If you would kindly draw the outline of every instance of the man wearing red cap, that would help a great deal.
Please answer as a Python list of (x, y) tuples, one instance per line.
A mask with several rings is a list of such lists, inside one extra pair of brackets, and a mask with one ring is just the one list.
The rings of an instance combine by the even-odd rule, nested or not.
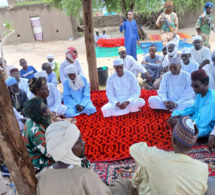
[(78, 58), (78, 54), (77, 50), (73, 47), (68, 47), (65, 53), (66, 55), (66, 59), (61, 63), (60, 70), (60, 80), (62, 84), (63, 84), (66, 79), (67, 79), (67, 75), (64, 70), (67, 66), (72, 64), (72, 65), (76, 66), (78, 75), (83, 76), (84, 76), (82, 68), (80, 63), (78, 59), (76, 58)]
[(189, 195), (201, 195), (205, 193), (207, 189), (208, 169), (208, 165), (198, 160), (192, 159), (189, 155), (189, 151), (195, 144), (197, 139), (198, 133), (198, 128), (189, 116), (182, 116), (178, 121), (173, 130), (172, 139), (172, 147), (174, 148), (174, 152), (169, 152), (159, 149), (155, 147), (148, 147), (147, 143), (143, 142), (137, 143), (130, 147), (130, 155), (134, 158), (136, 162), (139, 166), (133, 177), (131, 181), (134, 186), (137, 186), (140, 195), (146, 194), (161, 195)]
[(191, 117), (194, 121), (199, 129), (199, 133), (198, 137), (208, 137), (210, 134), (212, 130), (215, 125), (215, 92), (212, 90), (208, 88), (209, 80), (209, 78), (206, 73), (205, 70), (204, 71), (203, 69), (192, 72), (191, 76), (192, 80), (192, 85), (193, 89), (196, 94), (196, 96), (195, 101), (193, 105), (194, 106), (188, 107), (182, 111), (175, 111), (172, 113), (172, 117), (169, 121), (169, 123), (173, 126), (176, 124), (179, 117), (187, 115)]

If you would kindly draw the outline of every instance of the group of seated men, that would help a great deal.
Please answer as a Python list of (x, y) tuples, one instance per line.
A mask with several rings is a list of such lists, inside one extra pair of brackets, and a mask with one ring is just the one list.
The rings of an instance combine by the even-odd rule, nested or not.
[[(119, 47), (119, 56), (113, 62), (115, 72), (107, 80), (106, 94), (109, 102), (102, 107), (104, 117), (124, 115), (130, 112), (138, 112), (145, 104), (145, 100), (140, 97), (140, 87), (136, 78), (139, 73), (149, 82), (152, 87), (158, 89), (158, 96), (151, 96), (148, 101), (151, 108), (168, 110), (172, 112), (172, 117), (168, 121), (173, 127), (172, 145), (176, 153), (172, 154), (153, 148), (148, 147), (146, 143), (141, 143), (131, 146), (130, 153), (137, 163), (139, 167), (132, 180), (132, 185), (130, 182), (118, 181), (118, 186), (107, 188), (102, 182), (100, 187), (97, 180), (97, 188), (89, 189), (94, 176), (80, 169), (74, 168), (81, 165), (80, 160), (83, 156), (84, 144), (78, 148), (83, 141), (77, 128), (74, 124), (74, 120), (62, 121), (57, 116), (71, 118), (80, 114), (92, 114), (97, 112), (90, 99), (90, 89), (79, 62), (77, 50), (73, 47), (69, 47), (66, 51), (66, 57), (60, 68), (60, 79), (63, 84), (63, 97), (56, 88), (57, 78), (53, 71), (52, 63), (54, 59), (51, 54), (52, 59), (42, 65), (43, 71), (38, 72), (32, 67), (27, 65), (26, 60), (21, 59), (20, 64), (23, 68), (20, 72), (15, 68), (10, 69), (10, 77), (5, 81), (11, 96), (15, 113), (20, 115), (17, 120), (23, 123), (25, 116), (27, 119), (23, 138), (37, 173), (49, 165), (53, 165), (39, 177), (38, 194), (57, 194), (57, 189), (49, 187), (52, 183), (62, 181), (61, 186), (65, 185), (65, 180), (69, 183), (69, 177), (79, 177), (84, 189), (77, 189), (82, 195), (81, 190), (92, 190), (91, 194), (118, 194), (124, 190), (129, 194), (137, 193), (134, 186), (138, 186), (139, 194), (177, 194), (203, 194), (207, 189), (207, 168), (205, 164), (187, 157), (189, 150), (196, 142), (197, 138), (209, 136), (209, 146), (211, 150), (215, 145), (215, 115), (214, 111), (215, 107), (215, 68), (215, 54), (211, 55), (210, 50), (202, 45), (202, 36), (194, 36), (193, 41), (193, 47), (183, 49), (180, 54), (176, 43), (171, 41), (167, 45), (167, 54), (163, 57), (156, 54), (156, 48), (153, 44), (149, 49), (149, 53), (144, 58), (141, 64), (128, 55), (124, 47)], [(64, 178), (66, 171), (62, 170), (62, 174), (57, 176), (55, 181), (53, 169), (72, 169), (71, 175)], [(40, 139), (34, 136), (30, 136), (29, 132), (37, 134), (38, 130), (35, 125), (41, 128)], [(69, 135), (68, 129), (71, 125), (77, 135)], [(67, 191), (71, 190), (75, 195), (76, 183), (73, 188), (61, 188)], [(56, 115), (51, 125), (49, 111)], [(181, 167), (174, 164), (175, 159), (181, 161)], [(157, 173), (161, 166), (163, 171), (158, 178)], [(32, 111), (37, 109), (38, 112), (33, 116)], [(154, 160), (150, 157), (157, 158), (160, 160)], [(168, 171), (171, 166), (171, 175)], [(194, 171), (196, 175), (191, 177)], [(77, 148), (73, 149), (77, 143)]]

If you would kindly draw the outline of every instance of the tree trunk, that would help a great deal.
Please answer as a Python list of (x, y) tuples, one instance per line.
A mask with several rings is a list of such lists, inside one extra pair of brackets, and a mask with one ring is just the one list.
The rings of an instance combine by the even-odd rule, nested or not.
[(19, 126), (16, 119), (13, 111), (11, 99), (9, 95), (8, 90), (4, 82), (3, 74), (0, 72), (0, 84), (1, 88), (0, 93), (0, 150), (4, 157), (7, 166), (10, 172), (10, 177), (13, 181), (19, 194), (20, 195), (36, 195), (36, 190), (37, 180), (35, 176), (34, 169), (29, 156), (25, 145), (21, 136)]
[(84, 25), (85, 41), (87, 57), (88, 66), (90, 82), (90, 86), (92, 91), (97, 90), (99, 89), (98, 82), (97, 63), (95, 49), (94, 29), (93, 14), (92, 4), (92, 0), (82, 0), (83, 8), (83, 17)]

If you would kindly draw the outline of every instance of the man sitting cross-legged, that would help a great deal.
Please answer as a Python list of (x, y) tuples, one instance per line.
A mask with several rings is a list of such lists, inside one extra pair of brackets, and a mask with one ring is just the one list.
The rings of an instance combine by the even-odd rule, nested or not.
[(173, 130), (172, 139), (172, 147), (174, 148), (174, 152), (169, 152), (159, 149), (155, 147), (150, 147), (144, 142), (139, 143), (135, 144), (130, 147), (130, 154), (135, 160), (139, 167), (135, 173), (131, 181), (135, 186), (139, 187), (139, 195), (143, 195), (147, 194), (158, 195), (202, 195), (206, 192), (207, 188), (208, 170), (208, 165), (198, 160), (193, 159), (189, 156), (189, 152), (191, 148), (195, 145), (197, 139), (198, 133), (198, 128), (189, 116), (182, 116), (179, 120)]
[(145, 101), (143, 99), (139, 98), (140, 96), (140, 87), (138, 83), (137, 79), (134, 74), (126, 70), (124, 70), (123, 60), (120, 58), (116, 58), (113, 62), (115, 70), (115, 73), (114, 73), (108, 78), (107, 83), (106, 91), (107, 97), (109, 101), (107, 104), (102, 107), (102, 110), (104, 117), (115, 116), (117, 116), (127, 114), (131, 112), (137, 112), (145, 105)]
[[(155, 45), (151, 45), (149, 48), (149, 54), (145, 55), (143, 58), (143, 60), (141, 64), (142, 64), (149, 73), (152, 78), (152, 82), (153, 81), (159, 77), (160, 76), (160, 72), (162, 68), (162, 56), (157, 54), (156, 55), (157, 49)], [(143, 74), (140, 76), (144, 79), (145, 79), (145, 75)]]
[(82, 162), (86, 161), (85, 152), (85, 143), (83, 140), (80, 132), (76, 125), (63, 121), (52, 123), (46, 130), (45, 133), (47, 148), (47, 153), (51, 155), (56, 162), (49, 168), (45, 169), (38, 174), (37, 195), (60, 195), (58, 194), (66, 195), (137, 195), (137, 190), (133, 187), (131, 183), (128, 179), (122, 178), (118, 179), (109, 186), (108, 186), (101, 181), (94, 171), (90, 169), (84, 168), (81, 167)]
[(95, 113), (96, 109), (92, 102), (90, 98), (90, 92), (89, 85), (86, 78), (81, 76), (77, 74), (77, 68), (73, 65), (68, 65), (64, 70), (65, 74), (69, 77), (64, 81), (63, 85), (64, 89), (63, 94), (64, 103), (67, 107), (67, 110), (65, 114), (66, 117), (70, 117), (77, 116), (81, 114), (85, 114), (89, 115)]
[(158, 91), (158, 96), (151, 96), (148, 101), (149, 101), (149, 106), (153, 109), (163, 109), (172, 111), (177, 110), (182, 110), (187, 107), (192, 105), (194, 102), (194, 97), (195, 95), (193, 90), (191, 86), (191, 77), (189, 73), (182, 70), (181, 69), (181, 65), (180, 58), (175, 58), (170, 60), (170, 64), (169, 67), (170, 71), (164, 74)]
[(46, 71), (47, 75), (47, 81), (48, 83), (52, 83), (56, 88), (57, 86), (57, 79), (56, 74), (57, 73), (53, 72), (51, 64), (47, 63), (43, 63), (42, 66), (42, 70), (45, 71)]
[(152, 79), (149, 73), (146, 69), (133, 58), (133, 56), (127, 55), (126, 50), (126, 48), (124, 47), (120, 47), (118, 50), (119, 54), (121, 59), (123, 59), (124, 69), (130, 71), (135, 74), (136, 77), (140, 72), (147, 78), (147, 80), (152, 81)]
[(175, 111), (172, 113), (172, 117), (169, 121), (169, 122), (173, 127), (177, 122), (177, 121), (180, 116), (189, 115), (195, 122), (196, 123), (199, 130), (199, 134), (198, 137), (204, 137), (209, 136), (212, 130), (215, 125), (215, 92), (212, 90), (208, 88), (208, 85), (209, 79), (205, 71), (203, 70), (197, 70), (199, 71), (195, 71), (191, 74), (192, 80), (192, 85), (193, 89), (197, 95), (196, 96), (194, 104), (191, 106), (186, 107), (184, 110), (180, 111)]
[(199, 64), (191, 59), (190, 60), (191, 55), (190, 52), (190, 48), (186, 48), (182, 49), (181, 53), (182, 63), (181, 61), (182, 69), (183, 70), (191, 74), (194, 71), (198, 70), (199, 66)]

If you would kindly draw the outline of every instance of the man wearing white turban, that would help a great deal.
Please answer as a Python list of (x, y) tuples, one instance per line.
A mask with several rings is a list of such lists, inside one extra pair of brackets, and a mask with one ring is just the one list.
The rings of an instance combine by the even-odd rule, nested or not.
[(154, 89), (159, 89), (159, 87), (163, 74), (167, 72), (168, 70), (169, 72), (169, 61), (170, 59), (180, 57), (180, 54), (178, 52), (178, 43), (177, 43), (174, 41), (170, 41), (169, 43), (168, 41), (166, 48), (167, 46), (167, 54), (164, 58), (163, 62), (162, 63), (162, 69), (160, 73), (160, 77), (156, 79), (154, 83), (153, 84)]
[(164, 74), (160, 84), (160, 87), (158, 91), (158, 96), (151, 96), (148, 101), (149, 102), (149, 106), (153, 109), (161, 109), (173, 111), (176, 110), (182, 110), (186, 108), (187, 107), (192, 106), (194, 102), (194, 98), (195, 94), (191, 86), (191, 78), (190, 73), (181, 70), (181, 59), (179, 58), (171, 58), (170, 60), (169, 69), (171, 70)]
[(195, 61), (199, 64), (199, 69), (203, 68), (205, 65), (210, 64), (211, 60), (211, 53), (209, 49), (206, 47), (201, 45), (203, 44), (202, 41), (202, 37), (199, 35), (197, 35), (193, 37), (193, 45), (194, 45), (190, 50), (191, 55), (191, 59)]
[(45, 133), (46, 139), (47, 153), (52, 156), (56, 163), (47, 169), (42, 170), (38, 175), (38, 179), (37, 192), (38, 195), (49, 195), (47, 194), (56, 195), (62, 194), (65, 195), (118, 195), (122, 194), (127, 195), (137, 195), (137, 192), (134, 188), (129, 180), (125, 179), (119, 179), (108, 187), (109, 186), (105, 185), (93, 171), (89, 169), (81, 167), (81, 163), (85, 154), (85, 143), (83, 140), (79, 130), (76, 125), (73, 124), (66, 121), (62, 121), (53, 123), (47, 128)]
[(182, 70), (183, 70), (191, 74), (194, 71), (198, 70), (199, 66), (199, 64), (191, 59), (190, 60), (191, 55), (190, 52), (190, 48), (185, 48), (181, 50), (181, 56), (182, 60), (181, 62)]
[(67, 110), (65, 114), (66, 117), (70, 117), (77, 116), (84, 113), (88, 115), (92, 114), (96, 112), (96, 109), (93, 104), (90, 98), (90, 92), (89, 85), (86, 78), (78, 75), (76, 66), (72, 65), (70, 65), (66, 67), (64, 71), (67, 76), (68, 74), (68, 77), (63, 84), (64, 89), (63, 93), (63, 97), (64, 103), (67, 107)]
[(125, 70), (124, 71), (123, 59), (119, 58), (116, 58), (113, 62), (115, 70), (115, 73), (114, 73), (109, 77), (107, 81), (106, 92), (107, 97), (109, 101), (107, 104), (102, 107), (103, 116), (105, 117), (114, 116), (124, 115), (129, 113), (132, 112), (138, 112), (145, 104), (145, 103), (144, 99), (140, 98), (140, 87), (138, 83), (137, 79), (133, 73), (129, 71)]
[[(62, 101), (62, 96), (61, 94), (55, 86), (51, 83), (47, 83), (48, 88), (49, 92), (49, 96), (45, 99), (47, 99), (47, 103), (49, 108), (51, 112), (54, 112), (58, 114), (59, 115), (65, 115), (66, 109), (67, 111), (67, 106), (63, 105), (61, 101)], [(47, 75), (46, 71), (41, 71), (34, 74), (35, 78), (37, 78), (41, 77), (47, 80), (48, 75)]]

